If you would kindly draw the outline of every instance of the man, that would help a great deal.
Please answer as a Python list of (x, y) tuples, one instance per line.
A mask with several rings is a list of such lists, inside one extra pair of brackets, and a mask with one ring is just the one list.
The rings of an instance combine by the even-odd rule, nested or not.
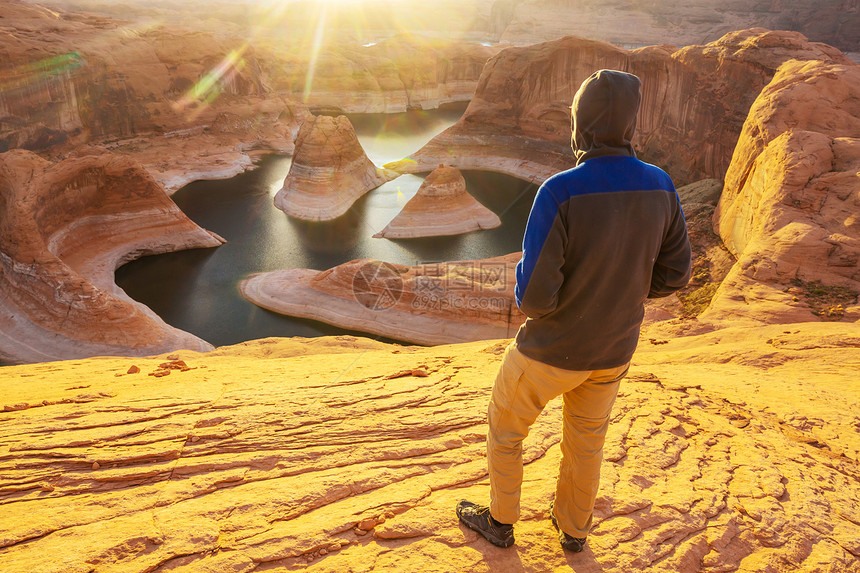
[(682, 209), (670, 177), (659, 168), (637, 160), (631, 144), (641, 98), (639, 78), (620, 71), (600, 70), (584, 81), (574, 97), (572, 108), (572, 145), (578, 165), (547, 180), (537, 192), (526, 228), (515, 291), (518, 306), (528, 317), (505, 354), (494, 385), (488, 411), (489, 431), (487, 445), (491, 500), (489, 508), (463, 500), (457, 506), (458, 519), (497, 546), (508, 547), (514, 543), (513, 523), (518, 520), (522, 475), (522, 442), (536, 418), (551, 398), (564, 395), (562, 460), (550, 517), (565, 550), (582, 551), (590, 528), (599, 480), (602, 451), (612, 405), (636, 347), (646, 299), (667, 296), (686, 285), (690, 276), (691, 252)]

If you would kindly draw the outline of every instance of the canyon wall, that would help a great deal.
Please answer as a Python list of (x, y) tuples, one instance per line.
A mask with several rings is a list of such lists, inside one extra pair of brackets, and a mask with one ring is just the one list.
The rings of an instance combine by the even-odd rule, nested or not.
[(18, 150), (0, 154), (0, 316), (0, 359), (18, 362), (39, 362), (97, 355), (147, 355), (182, 348), (209, 350), (211, 345), (190, 334), (168, 326), (148, 308), (130, 299), (113, 281), (113, 272), (120, 264), (141, 256), (190, 248), (215, 247), (225, 241), (197, 226), (177, 208), (151, 176), (135, 161), (93, 148), (54, 165), (28, 151)]
[[(348, 43), (328, 43), (314, 51), (306, 44), (277, 43), (261, 38), (154, 25), (146, 21), (129, 22), (90, 14), (50, 10), (39, 5), (12, 0), (0, 6), (0, 30), (7, 38), (0, 47), (0, 152), (15, 148), (40, 150), (61, 144), (104, 143), (141, 136), (152, 137), (194, 130), (213, 131), (224, 113), (238, 115), (247, 129), (233, 134), (232, 145), (265, 146), (273, 140), (276, 151), (292, 152), (291, 142), (303, 117), (303, 104), (354, 112), (390, 112), (416, 108), (434, 108), (443, 103), (470, 99), (485, 61), (499, 49), (472, 43), (397, 36), (366, 48)], [(262, 108), (274, 101), (282, 108), (278, 114)], [(262, 102), (248, 110), (248, 102)]]
[(570, 104), (578, 85), (594, 71), (603, 68), (618, 69), (639, 75), (643, 82), (643, 98), (634, 145), (642, 158), (666, 169), (678, 184), (724, 176), (749, 107), (780, 65), (788, 59), (819, 60), (847, 63), (851, 61), (831, 46), (809, 42), (799, 34), (755, 29), (731, 33), (710, 44), (677, 50), (663, 45), (629, 51), (603, 43), (573, 36), (528, 47), (504, 49), (486, 64), (475, 96), (462, 119), (405, 161), (390, 166), (402, 172), (422, 172), (442, 162), (463, 169), (481, 169), (504, 172), (536, 183), (574, 164), (570, 145)]

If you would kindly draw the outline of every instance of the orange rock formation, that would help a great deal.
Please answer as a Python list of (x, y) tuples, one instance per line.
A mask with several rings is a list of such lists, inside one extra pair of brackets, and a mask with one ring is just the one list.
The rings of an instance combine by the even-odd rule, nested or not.
[(751, 103), (783, 62), (790, 59), (817, 60), (850, 63), (838, 50), (822, 44), (810, 43), (800, 33), (751, 30), (731, 33), (710, 44), (677, 49), (665, 45), (629, 51), (600, 42), (572, 37), (520, 48), (507, 48), (492, 58), (485, 67), (475, 96), (462, 119), (405, 161), (388, 166), (403, 172), (423, 172), (442, 162), (463, 169), (482, 169), (506, 173), (538, 183), (555, 173), (572, 166), (569, 107), (576, 89), (593, 71), (602, 68), (621, 69), (638, 75), (643, 80), (643, 100), (634, 145), (643, 159), (662, 166), (681, 184), (712, 177), (723, 178)]
[(239, 284), (244, 298), (264, 308), (287, 315), (313, 319), (339, 326), (405, 341), (428, 345), (512, 337), (525, 318), (516, 306), (513, 295), (515, 267), (520, 255), (514, 254), (489, 259), (410, 266), (396, 265), (365, 259), (351, 261), (322, 272), (305, 269), (289, 269), (252, 275)]
[(27, 151), (15, 150), (0, 155), (0, 339), (0, 359), (23, 362), (37, 362), (97, 355), (146, 355), (181, 348), (208, 350), (212, 346), (190, 334), (168, 326), (148, 308), (130, 299), (112, 280), (115, 268), (139, 256), (192, 248), (219, 246), (224, 240), (192, 223), (175, 205), (146, 171), (134, 161), (94, 148), (54, 165)]
[[(857, 363), (860, 343), (854, 324), (807, 324), (730, 329), (655, 345), (643, 343), (616, 402), (608, 434), (594, 524), (584, 554), (564, 554), (547, 515), (560, 457), (562, 401), (554, 400), (536, 422), (524, 444), (525, 479), (515, 547), (499, 550), (458, 523), (453, 511), (458, 498), (489, 499), (485, 454), (486, 406), (504, 343), (481, 342), (424, 349), (390, 346), (359, 339), (260, 340), (202, 355), (184, 351), (170, 357), (97, 359), (3, 369), (0, 410), (0, 568), (6, 573), (54, 571), (253, 571), (306, 569), (319, 572), (402, 571), (546, 573), (554, 570), (685, 573), (713, 570), (859, 572), (860, 532), (856, 372), (844, 366)], [(187, 369), (165, 369), (181, 359)]]
[(729, 250), (739, 259), (737, 264), (718, 292), (711, 314), (718, 313), (731, 320), (792, 321), (817, 319), (809, 314), (809, 289), (842, 293), (843, 305), (835, 301), (815, 309), (822, 320), (838, 318), (846, 314), (854, 320), (860, 319), (860, 307), (855, 297), (860, 293), (860, 225), (860, 99), (860, 65), (790, 61), (782, 65), (754, 103), (742, 131), (713, 222)]
[(427, 176), (415, 195), (386, 227), (373, 237), (394, 239), (437, 236), (456, 235), (478, 230), (495, 228), (501, 225), (501, 221), (496, 214), (482, 205), (467, 192), (464, 178), (456, 168), (441, 165)]
[(334, 219), (344, 214), (356, 200), (369, 191), (397, 176), (394, 172), (377, 168), (367, 157), (347, 116), (312, 116), (303, 123), (296, 140), (296, 151), (288, 174), (281, 189), (274, 198), (274, 205), (292, 217), (313, 221), (325, 221)]

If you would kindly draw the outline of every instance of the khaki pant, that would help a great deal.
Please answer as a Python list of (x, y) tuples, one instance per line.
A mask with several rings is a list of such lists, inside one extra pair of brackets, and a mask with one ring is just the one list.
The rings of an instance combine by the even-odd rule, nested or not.
[(489, 427), (487, 449), (491, 490), (490, 514), (501, 523), (513, 523), (519, 519), (521, 486), (523, 477), (522, 442), (528, 434), (531, 425), (550, 400), (562, 394), (564, 399), (563, 418), (562, 458), (554, 503), (554, 511), (559, 527), (573, 537), (586, 537), (592, 523), (592, 514), (598, 488), (603, 447), (612, 407), (622, 378), (626, 375), (629, 365), (598, 371), (571, 371), (551, 366), (524, 356), (512, 342), (508, 347), (494, 385), (488, 412)]

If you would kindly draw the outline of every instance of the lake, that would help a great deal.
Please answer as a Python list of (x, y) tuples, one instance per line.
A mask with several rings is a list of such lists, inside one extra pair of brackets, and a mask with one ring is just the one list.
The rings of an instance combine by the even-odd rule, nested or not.
[[(147, 305), (171, 325), (194, 334), (217, 346), (272, 336), (315, 336), (356, 333), (318, 322), (278, 315), (247, 302), (238, 292), (238, 282), (249, 274), (286, 268), (308, 268), (322, 270), (357, 258), (371, 258), (407, 265), (498, 256), (520, 250), (525, 224), (537, 187), (507, 175), (465, 170), (466, 188), (477, 200), (501, 216), (502, 227), (458, 236), (395, 240), (373, 238), (415, 194), (424, 177), (406, 174), (366, 194), (343, 216), (331, 222), (309, 222), (293, 219), (274, 207), (273, 200), (289, 170), (291, 158), (271, 155), (260, 160), (257, 169), (226, 180), (194, 182), (177, 191), (172, 199), (195, 223), (224, 237), (228, 242), (219, 248), (191, 250), (141, 258), (116, 270), (116, 283), (134, 299)], [(457, 120), (464, 110), (456, 109), (350, 116), (365, 152), (377, 166), (408, 156)]]

